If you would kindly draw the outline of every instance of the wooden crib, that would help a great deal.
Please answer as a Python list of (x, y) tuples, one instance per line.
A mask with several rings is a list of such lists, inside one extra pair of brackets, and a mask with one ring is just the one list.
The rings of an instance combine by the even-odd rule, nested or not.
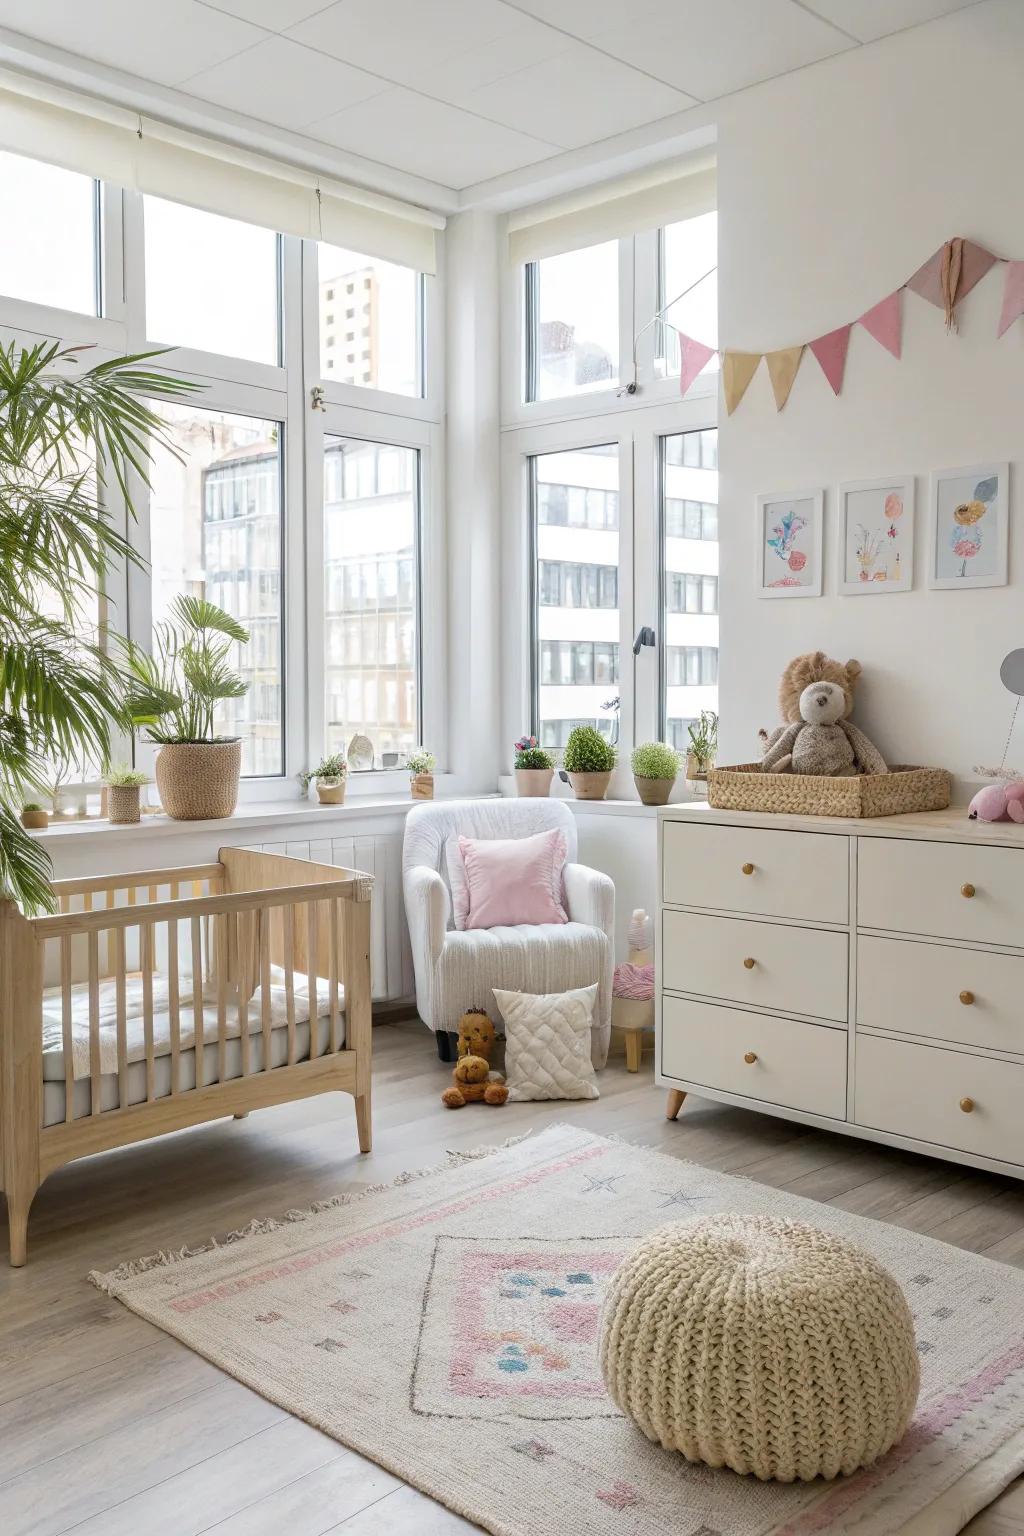
[(218, 1118), (339, 1089), (354, 1095), (360, 1151), (371, 1146), (370, 877), (357, 871), (253, 851), (224, 848), (214, 864), (54, 882), (59, 912), (27, 919), (12, 902), (0, 902), (0, 1184), (7, 1197), (11, 1265), (25, 1263), (28, 1214), (35, 1192), (49, 1173), (71, 1160)]

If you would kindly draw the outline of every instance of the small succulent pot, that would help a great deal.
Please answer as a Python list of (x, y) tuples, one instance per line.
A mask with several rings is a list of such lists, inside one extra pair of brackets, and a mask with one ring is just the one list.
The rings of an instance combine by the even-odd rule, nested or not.
[(419, 773), (411, 776), (410, 785), (411, 796), (415, 800), (432, 800), (434, 796), (434, 775), (430, 773)]
[(591, 801), (604, 800), (611, 778), (611, 770), (602, 772), (568, 772), (568, 778), (576, 798), (580, 800)]
[(519, 797), (530, 798), (548, 797), (554, 773), (553, 768), (515, 768), (516, 792)]
[(675, 778), (647, 778), (634, 775), (634, 783), (641, 801), (645, 805), (657, 806), (667, 804), (675, 782)]
[(30, 809), (26, 808), (21, 811), (20, 816), (21, 823), (27, 829), (43, 829), (48, 827), (50, 818), (48, 812), (44, 809)]
[(318, 779), (316, 785), (319, 803), (323, 805), (342, 805), (345, 799), (346, 781), (345, 777)]
[(163, 809), (173, 820), (201, 820), (231, 817), (237, 804), (241, 762), (241, 739), (233, 739), (210, 742), (176, 742), (163, 745), (156, 758), (156, 779)]
[(111, 824), (126, 825), (139, 823), (141, 819), (141, 785), (107, 785), (108, 820)]

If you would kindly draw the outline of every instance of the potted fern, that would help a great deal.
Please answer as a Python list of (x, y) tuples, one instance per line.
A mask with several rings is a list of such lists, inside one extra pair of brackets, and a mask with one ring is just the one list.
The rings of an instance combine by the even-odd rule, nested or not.
[(631, 754), (631, 764), (636, 788), (642, 803), (646, 805), (663, 805), (667, 803), (678, 773), (679, 761), (677, 753), (665, 743), (651, 742), (638, 745)]
[(163, 808), (174, 820), (204, 820), (231, 816), (237, 804), (241, 764), (241, 738), (215, 735), (214, 714), (219, 703), (244, 696), (248, 686), (228, 662), (232, 645), (248, 641), (248, 632), (238, 620), (205, 599), (180, 594), (171, 605), (171, 618), (154, 626), (155, 656), (128, 642), (123, 642), (124, 660), (133, 685), (128, 699), (133, 725), (145, 728), (149, 740), (160, 746), (156, 761), (156, 779)]
[(596, 728), (588, 725), (575, 727), (569, 734), (563, 754), (563, 767), (576, 797), (582, 800), (604, 800), (616, 759), (616, 750)]
[(107, 788), (108, 819), (111, 824), (122, 825), (138, 824), (141, 819), (141, 788), (150, 781), (145, 773), (125, 765), (117, 765), (105, 773), (103, 781)]
[(303, 794), (307, 795), (311, 783), (316, 782), (319, 804), (339, 805), (344, 803), (348, 766), (346, 758), (339, 752), (324, 757), (316, 768), (303, 772), (299, 776)]
[(548, 797), (554, 769), (554, 761), (550, 753), (539, 745), (536, 736), (524, 736), (514, 743), (514, 765), (517, 796), (522, 797)]

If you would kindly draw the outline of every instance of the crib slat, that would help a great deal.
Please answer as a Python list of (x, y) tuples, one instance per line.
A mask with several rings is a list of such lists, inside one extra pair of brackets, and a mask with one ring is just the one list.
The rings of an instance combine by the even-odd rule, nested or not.
[(272, 1069), (272, 1027), (270, 945), (271, 915), (268, 911), (257, 915), (259, 942), (259, 964), (261, 1007), (262, 1051), (262, 1064), (264, 1072)]
[(191, 919), (191, 939), (193, 986), (193, 1002), (195, 1078), (195, 1088), (204, 1087), (205, 1076), (204, 1057), (203, 970), (201, 920), (198, 916)]
[(217, 920), (215, 925), (217, 954), (216, 959), (217, 1052), (217, 1081), (223, 1083), (226, 1079), (227, 1007), (227, 992), (229, 941), (228, 923), (234, 920), (234, 914), (225, 914)]
[(115, 944), (114, 967), (116, 1007), (116, 1040), (118, 1075), (118, 1104), (121, 1109), (128, 1107), (127, 1017), (126, 1008), (126, 929), (117, 929), (114, 934)]
[(140, 968), (142, 973), (146, 1095), (147, 1103), (155, 1099), (155, 1063), (153, 997), (153, 966), (154, 936), (152, 923), (144, 922), (140, 924)]
[(294, 958), (295, 942), (294, 905), (287, 905), (282, 908), (284, 947), (283, 959), (285, 975), (286, 1014), (287, 1026), (288, 1064), (293, 1065), (296, 1060), (296, 1033), (294, 987)]
[(318, 967), (317, 956), (317, 925), (318, 903), (310, 901), (306, 904), (307, 926), (307, 977), (309, 1029), (309, 1059), (314, 1059), (318, 1054), (318, 1011), (317, 978)]
[(70, 937), (65, 936), (60, 939), (60, 957), (62, 1004), (62, 1038), (64, 1069), (65, 1103), (65, 1122), (70, 1123), (73, 1118), (74, 1074), (71, 999), (72, 969)]
[(167, 977), (171, 1080), (171, 1096), (178, 1094), (180, 1087), (180, 1015), (178, 957), (178, 924), (176, 918), (167, 921)]
[(240, 1044), (241, 1072), (244, 1077), (250, 1075), (249, 1000), (251, 991), (250, 976), (253, 936), (252, 925), (254, 916), (248, 913), (233, 914), (236, 960), (235, 965), (236, 1007)]
[[(115, 936), (116, 930), (108, 929), (106, 937), (106, 955), (105, 974), (110, 975), (114, 973), (115, 967), (114, 959), (115, 955)], [(112, 887), (105, 892), (105, 909), (110, 910), (116, 906), (116, 889)]]
[(93, 930), (88, 933), (88, 1000), (90, 1079), (90, 1112), (94, 1115), (101, 1113), (101, 1071), (99, 1017), (99, 931)]
[(328, 978), (330, 1021), (330, 1051), (335, 1054), (339, 1049), (338, 963), (338, 903), (335, 898), (327, 902), (328, 912), (328, 950), (329, 972)]

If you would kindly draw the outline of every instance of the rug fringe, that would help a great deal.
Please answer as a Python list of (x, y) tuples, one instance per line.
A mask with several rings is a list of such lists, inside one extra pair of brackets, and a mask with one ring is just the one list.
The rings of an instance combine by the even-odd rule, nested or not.
[(197, 1245), (159, 1251), (121, 1264), (111, 1271), (91, 1270), (86, 1278), (107, 1295), (116, 1295), (118, 1286), (155, 1269), (171, 1266), (254, 1237), (269, 1234), (289, 1224), (302, 1222), (328, 1211), (350, 1205), (424, 1178), (448, 1172), (467, 1162), (480, 1160), (511, 1148), (528, 1139), (533, 1133), (531, 1129), (494, 1144), (486, 1144), (467, 1149), (448, 1149), (442, 1162), (420, 1168), (402, 1171), (390, 1181), (313, 1202), (308, 1207), (288, 1209), (281, 1218), (255, 1219), (243, 1227), (229, 1232), (220, 1238), (214, 1236)]

